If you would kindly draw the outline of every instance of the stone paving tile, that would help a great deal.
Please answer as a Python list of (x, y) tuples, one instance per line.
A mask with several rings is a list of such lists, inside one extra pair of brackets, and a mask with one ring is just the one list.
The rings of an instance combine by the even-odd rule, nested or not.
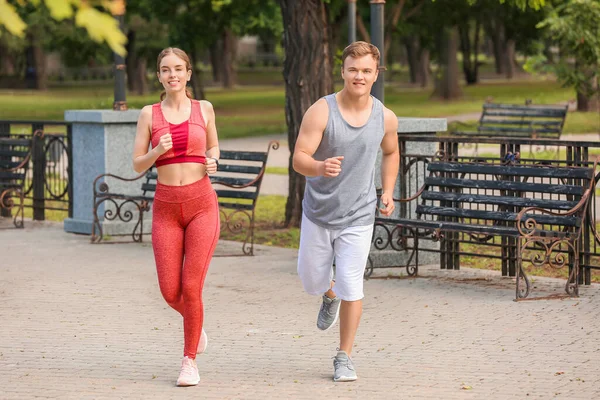
[[(158, 290), (150, 244), (89, 245), (88, 237), (64, 233), (61, 225), (28, 223), (26, 230), (0, 230), (0, 399), (179, 399), (183, 398), (226, 399), (369, 399), (387, 398), (396, 399), (591, 399), (600, 397), (600, 326), (600, 285), (581, 287), (581, 298), (514, 302), (514, 281), (492, 272), (472, 270), (442, 271), (433, 266), (420, 269), (421, 277), (414, 279), (398, 278), (399, 270), (375, 270), (373, 278), (365, 282), (364, 314), (353, 356), (359, 376), (358, 382), (343, 384), (331, 382), (332, 360), (338, 340), (337, 328), (323, 334), (315, 328), (319, 299), (303, 293), (295, 271), (297, 251), (259, 246), (255, 257), (215, 257), (207, 278), (204, 296), (209, 347), (207, 353), (198, 357), (201, 385), (189, 388), (175, 388), (182, 350), (182, 326), (180, 317), (165, 305)], [(534, 295), (561, 291), (562, 281), (537, 279)], [(219, 251), (238, 250), (238, 243), (219, 242)]]

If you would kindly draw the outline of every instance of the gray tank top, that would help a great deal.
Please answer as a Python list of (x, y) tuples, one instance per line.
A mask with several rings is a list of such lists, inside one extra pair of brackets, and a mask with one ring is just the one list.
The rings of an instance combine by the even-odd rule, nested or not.
[(307, 177), (303, 205), (303, 210), (307, 218), (316, 224), (327, 229), (335, 230), (353, 226), (369, 225), (374, 223), (376, 203), (376, 193), (374, 181), (376, 158), (385, 132), (383, 106), (381, 102), (373, 97), (373, 107), (369, 118), (363, 126), (355, 127), (347, 123), (342, 117), (334, 94), (325, 96), (329, 109), (329, 117), (322, 141), (313, 156), (315, 160), (321, 161), (334, 156), (344, 156), (340, 175), (333, 178), (321, 177)]

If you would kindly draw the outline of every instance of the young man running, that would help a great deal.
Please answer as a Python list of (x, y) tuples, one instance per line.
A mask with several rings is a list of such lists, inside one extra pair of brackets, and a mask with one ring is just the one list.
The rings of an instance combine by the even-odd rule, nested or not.
[[(316, 326), (325, 332), (340, 318), (340, 340), (338, 352), (334, 359), (334, 381), (355, 381), (357, 377), (350, 355), (362, 313), (363, 276), (370, 248), (377, 201), (374, 181), (375, 167), (378, 149), (382, 149), (381, 171), (383, 191), (381, 198), (381, 215), (389, 216), (394, 211), (393, 192), (398, 172), (399, 158), (397, 139), (398, 120), (395, 114), (369, 93), (378, 76), (379, 52), (375, 46), (365, 42), (355, 42), (345, 48), (342, 57), (341, 75), (344, 81), (344, 88), (339, 92), (325, 96), (312, 105), (304, 115), (294, 151), (293, 166), (297, 172), (307, 177), (303, 208), (298, 266), (298, 273), (306, 292), (312, 295), (323, 295)], [(332, 266), (335, 258), (336, 274), (334, 281)]]

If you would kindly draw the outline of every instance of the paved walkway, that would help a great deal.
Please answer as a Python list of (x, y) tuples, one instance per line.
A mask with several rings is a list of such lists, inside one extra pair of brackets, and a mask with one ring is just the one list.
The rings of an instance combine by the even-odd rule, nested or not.
[[(86, 236), (64, 233), (61, 224), (27, 222), (26, 230), (0, 230), (0, 399), (54, 398), (59, 399), (323, 399), (482, 399), (535, 398), (600, 399), (600, 286), (583, 287), (580, 299), (514, 302), (513, 281), (490, 272), (467, 270), (445, 272), (425, 267), (417, 279), (398, 279), (401, 270), (375, 270), (375, 278), (365, 282), (364, 316), (353, 354), (360, 380), (354, 383), (336, 384), (331, 380), (333, 352), (337, 343), (337, 328), (323, 334), (315, 328), (319, 299), (304, 294), (295, 272), (297, 251), (260, 246), (255, 257), (215, 257), (205, 287), (206, 327), (210, 339), (207, 353), (198, 358), (202, 384), (189, 388), (175, 388), (182, 348), (181, 318), (164, 304), (158, 289), (150, 244), (90, 245)], [(536, 293), (558, 290), (551, 279), (536, 279)], [(239, 251), (239, 244), (219, 242), (218, 252)]]

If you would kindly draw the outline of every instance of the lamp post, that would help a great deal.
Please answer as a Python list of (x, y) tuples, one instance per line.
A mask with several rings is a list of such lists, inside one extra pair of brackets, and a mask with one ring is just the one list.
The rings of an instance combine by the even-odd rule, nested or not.
[(348, 40), (349, 44), (355, 42), (356, 40), (356, 0), (348, 0)]
[[(124, 57), (114, 52), (114, 97), (113, 110), (118, 111), (126, 111), (128, 108), (126, 100), (126, 82), (125, 84), (126, 68)], [(112, 7), (112, 14), (118, 22), (120, 31), (124, 31), (124, 18), (126, 7), (125, 0), (114, 0)]]
[(371, 94), (383, 103), (384, 101), (384, 74), (386, 70), (384, 56), (384, 10), (385, 0), (370, 0), (371, 22), (371, 36), (372, 44), (378, 48), (380, 52), (380, 59), (378, 68), (379, 72), (378, 78), (372, 88)]

